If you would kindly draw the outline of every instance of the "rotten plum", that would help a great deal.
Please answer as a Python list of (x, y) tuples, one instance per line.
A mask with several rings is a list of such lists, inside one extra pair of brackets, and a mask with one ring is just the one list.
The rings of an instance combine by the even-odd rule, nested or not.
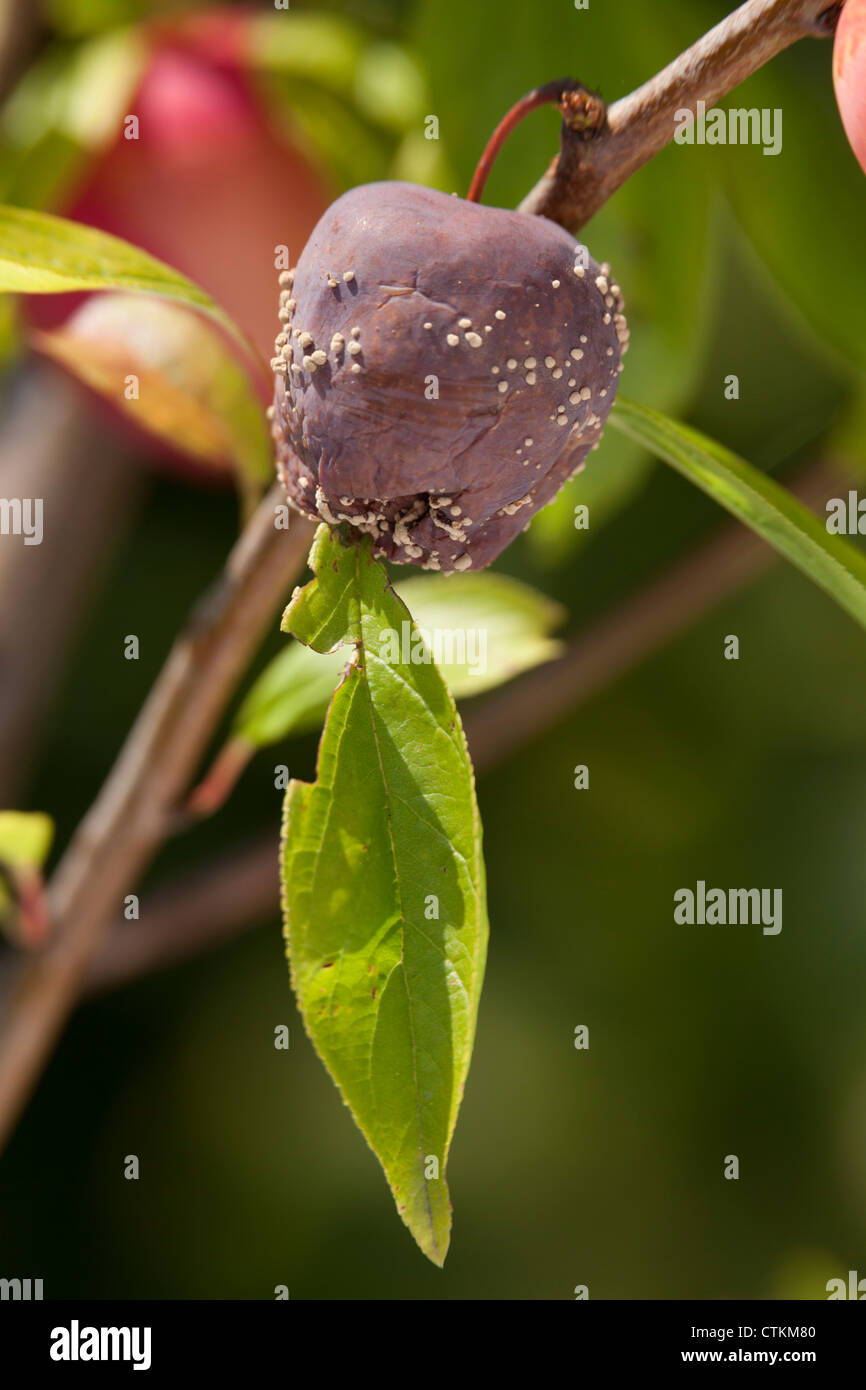
[(546, 219), (458, 199), (420, 186), (394, 182), (361, 186), (341, 197), (320, 219), (294, 270), (283, 274), (272, 421), (280, 476), (293, 504), (306, 514), (371, 535), (376, 555), (445, 572), (487, 566), (578, 469), (597, 443), (615, 395), (628, 335), (622, 296), (607, 264), (598, 265), (564, 229)]

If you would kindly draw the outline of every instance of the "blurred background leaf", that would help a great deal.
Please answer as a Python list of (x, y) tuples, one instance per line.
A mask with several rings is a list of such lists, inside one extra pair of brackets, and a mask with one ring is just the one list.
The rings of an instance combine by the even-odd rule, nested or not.
[(53, 837), (53, 823), (50, 817), (42, 813), (9, 811), (0, 811), (0, 860), (17, 867), (41, 867), (48, 855)]
[(35, 346), (156, 436), (193, 457), (214, 464), (233, 463), (248, 503), (259, 495), (273, 474), (272, 451), (264, 413), (247, 377), (221, 339), (201, 317), (168, 300), (110, 293), (89, 298), (63, 327), (53, 332), (32, 332)]

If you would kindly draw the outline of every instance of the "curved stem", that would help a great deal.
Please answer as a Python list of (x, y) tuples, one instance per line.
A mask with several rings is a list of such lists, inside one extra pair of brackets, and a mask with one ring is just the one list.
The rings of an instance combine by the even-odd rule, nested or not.
[(490, 138), (477, 165), (467, 196), (467, 201), (479, 202), (486, 182), (499, 151), (510, 133), (530, 112), (544, 105), (561, 105), (568, 94), (579, 88), (580, 84), (569, 78), (564, 78), (547, 83), (534, 89), (523, 97), (510, 109), (499, 123)]

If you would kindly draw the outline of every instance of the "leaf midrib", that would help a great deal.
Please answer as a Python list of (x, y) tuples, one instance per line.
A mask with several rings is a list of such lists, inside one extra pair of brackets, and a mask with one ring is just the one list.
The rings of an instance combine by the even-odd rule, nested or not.
[[(419, 1156), (423, 1166), (424, 1152), (423, 1126), (420, 1107), (420, 1089), (417, 1066), (418, 1053), (414, 1007), (405, 958), (407, 920), (393, 832), (391, 810), (392, 794), (385, 771), (376, 722), (372, 693), (367, 675), (366, 650), (363, 627), (363, 622), (359, 620), (357, 649), (361, 657), (360, 672), (369, 703), (371, 728), (385, 797), (386, 822), (400, 912), (400, 929), (401, 937), (400, 960), (409, 1008), (415, 1108), (418, 1130)], [(431, 1241), (438, 1260), (440, 1253), (439, 1246), (427, 1177), (423, 1176), (423, 1188)], [(363, 610), (362, 589), (360, 569), (362, 554), (361, 547), (355, 547), (355, 575), (356, 593), (360, 616)]]

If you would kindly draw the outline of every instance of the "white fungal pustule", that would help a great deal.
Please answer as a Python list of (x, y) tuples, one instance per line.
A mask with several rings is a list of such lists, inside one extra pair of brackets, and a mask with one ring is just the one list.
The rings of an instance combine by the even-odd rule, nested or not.
[(294, 280), (294, 271), (290, 269), (288, 270), (284, 270), (280, 273), (278, 281), (280, 287), (282, 288), (291, 287)]
[(350, 269), (343, 272), (342, 278), (345, 283), (351, 283), (355, 278), (355, 271)]
[(352, 356), (356, 356), (360, 354), (362, 350), (361, 345), (356, 339), (352, 339), (347, 345), (347, 352)]
[(506, 318), (506, 314), (502, 310), (498, 309), (495, 312), (494, 317), (498, 320), (502, 321)]
[(453, 332), (446, 335), (446, 343), (450, 346), (454, 347), (459, 345), (459, 336)]
[(311, 360), (317, 367), (325, 365), (327, 361), (327, 356), (323, 349), (318, 349), (310, 355)]
[(458, 320), (458, 325), (460, 328), (467, 329), (472, 327), (472, 321), (468, 318), (464, 317)]
[(471, 347), (476, 348), (481, 347), (483, 340), (479, 334), (473, 331), (465, 333), (465, 340)]
[(507, 370), (512, 371), (516, 369), (518, 364), (516, 359), (512, 357), (506, 361), (506, 366)]
[(545, 357), (545, 365), (548, 369), (552, 370), (556, 365), (556, 359), (552, 356), (549, 355)]
[(361, 331), (359, 326), (353, 326), (350, 331), (350, 336), (354, 339), (360, 338)]
[(303, 331), (299, 333), (298, 337), (301, 348), (306, 349), (314, 345), (314, 341), (313, 337), (309, 332)]
[(537, 363), (535, 358), (529, 355), (524, 361), (524, 366), (528, 371), (532, 371), (536, 367)]

